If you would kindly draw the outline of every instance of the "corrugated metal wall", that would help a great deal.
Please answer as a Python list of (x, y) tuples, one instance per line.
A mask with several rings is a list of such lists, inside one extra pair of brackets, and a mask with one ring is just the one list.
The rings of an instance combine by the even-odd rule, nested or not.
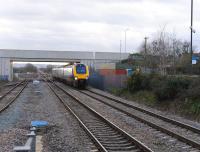
[(104, 90), (108, 90), (112, 88), (125, 88), (128, 76), (127, 75), (127, 71), (124, 69), (114, 70), (116, 69), (100, 69), (98, 70), (97, 70), (93, 73), (91, 73), (89, 83), (92, 86), (96, 88)]
[(0, 80), (4, 80), (5, 81), (10, 80), (12, 76), (11, 71), (11, 64), (9, 59), (7, 58), (0, 58)]

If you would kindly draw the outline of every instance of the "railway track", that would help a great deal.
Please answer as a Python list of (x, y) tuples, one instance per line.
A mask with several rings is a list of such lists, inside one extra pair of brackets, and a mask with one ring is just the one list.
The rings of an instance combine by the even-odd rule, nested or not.
[(2, 88), (12, 86), (14, 86), (22, 82), (15, 82), (13, 83), (7, 83), (1, 86), (0, 87)]
[(96, 98), (95, 96), (97, 95), (98, 96), (111, 100), (115, 102), (123, 105), (127, 107), (130, 107), (134, 109), (144, 113), (152, 116), (163, 120), (165, 121), (181, 127), (192, 131), (196, 133), (200, 134), (200, 129), (185, 123), (172, 119), (162, 115), (156, 113), (146, 109), (136, 106), (133, 105), (123, 101), (124, 100), (119, 98), (112, 96), (114, 97), (112, 97), (108, 95), (102, 94), (98, 92), (96, 92), (92, 90), (87, 89), (87, 92), (83, 92), (83, 93), (88, 95), (88, 96)]
[(141, 122), (146, 124), (155, 129), (159, 131), (158, 133), (162, 132), (183, 142), (195, 148), (200, 150), (200, 129), (194, 127), (184, 123), (174, 120), (158, 114), (152, 112), (144, 109), (122, 101), (121, 100), (114, 97), (112, 99), (112, 97), (100, 94), (93, 91), (87, 90), (82, 91), (76, 90), (77, 91), (86, 95), (96, 100), (109, 106)]
[[(72, 113), (79, 122), (86, 132), (91, 138), (92, 140), (95, 144), (97, 148), (97, 151), (101, 151), (105, 152), (110, 151), (130, 151), (136, 152), (142, 151), (149, 152), (153, 151), (136, 139), (121, 129), (105, 118), (93, 109), (87, 105), (83, 103), (80, 99), (73, 95), (73, 93), (69, 90), (64, 90), (62, 87), (52, 82), (51, 83), (47, 83), (50, 88), (55, 94), (65, 107), (67, 109)], [(70, 98), (72, 100), (66, 100)]]
[[(81, 91), (70, 87), (69, 89), (71, 90), (71, 94), (77, 95), (78, 94), (80, 95), (81, 93), (86, 95), (112, 108), (125, 114), (130, 117), (135, 119), (143, 123), (149, 125), (160, 137), (160, 133), (163, 137), (161, 139), (169, 138), (168, 137), (168, 135), (174, 139), (172, 141), (176, 141), (176, 139), (177, 139), (183, 143), (187, 144), (189, 146), (185, 146), (181, 147), (185, 150), (185, 148), (191, 151), (192, 151), (196, 152), (200, 150), (200, 137), (198, 132), (198, 128), (195, 128), (197, 130), (193, 131), (193, 129), (189, 130), (189, 128), (184, 127), (186, 126), (190, 126), (181, 122), (180, 123), (179, 125), (174, 125), (174, 124), (167, 121), (165, 121), (161, 119), (160, 120), (156, 122), (155, 119), (157, 119), (157, 117), (154, 117), (145, 113), (139, 112), (141, 111), (136, 111), (135, 109), (131, 107), (125, 106), (120, 105), (120, 103), (114, 102), (111, 100), (110, 100), (103, 98), (95, 97), (88, 93), (88, 91)], [(183, 127), (181, 127), (181, 124), (183, 124)], [(191, 127), (194, 128), (192, 125)], [(171, 138), (170, 141), (171, 142)]]
[(28, 83), (27, 81), (23, 81), (19, 83), (18, 83), (12, 88), (5, 93), (1, 96), (0, 97), (0, 113), (7, 109), (17, 98), (22, 92), (27, 85)]
[(4, 98), (4, 96), (6, 96), (8, 94), (17, 87), (23, 83), (23, 81), (20, 82), (11, 84), (6, 84), (2, 86), (0, 86), (0, 89), (2, 89), (0, 93), (0, 99)]

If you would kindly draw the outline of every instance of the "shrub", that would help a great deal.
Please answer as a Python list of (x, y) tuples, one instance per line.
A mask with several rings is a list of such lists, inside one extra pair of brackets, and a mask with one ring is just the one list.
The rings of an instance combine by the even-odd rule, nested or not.
[(135, 92), (141, 90), (142, 88), (142, 78), (143, 76), (139, 73), (134, 73), (128, 80), (128, 84), (127, 82), (128, 86), (127, 85), (128, 89), (132, 92)]
[(156, 75), (152, 74), (146, 74), (134, 73), (128, 80), (128, 87), (127, 85), (128, 89), (132, 92), (134, 92), (142, 90), (151, 90), (151, 83), (150, 85), (151, 79)]
[[(157, 83), (155, 84), (153, 89), (158, 98), (161, 100), (173, 99), (178, 96), (177, 95), (182, 93), (184, 89), (185, 90), (188, 89), (188, 88), (190, 84), (189, 80), (184, 78), (176, 77), (168, 77), (170, 78), (166, 78), (162, 80), (160, 80), (154, 83)], [(155, 87), (156, 85), (156, 89)]]
[(125, 91), (123, 89), (117, 88), (109, 88), (111, 89), (107, 90), (113, 94), (118, 95), (116, 96), (121, 96), (121, 94)]
[(170, 77), (162, 76), (154, 74), (147, 75), (136, 73), (129, 78), (128, 83), (128, 89), (132, 92), (136, 92), (142, 90), (147, 90), (152, 91), (156, 95), (159, 100), (162, 100), (173, 99), (179, 95), (185, 90), (189, 88), (190, 83), (189, 79), (182, 77)]
[(187, 90), (186, 90), (180, 95), (181, 99), (183, 99), (187, 98), (191, 100), (199, 100), (200, 98), (200, 80), (199, 78), (197, 79), (191, 80), (190, 79), (191, 83)]
[(144, 102), (149, 105), (153, 105), (156, 104), (157, 100), (157, 98), (155, 94), (153, 92), (149, 91), (138, 91), (138, 92), (134, 94), (134, 98), (138, 100), (142, 100)]

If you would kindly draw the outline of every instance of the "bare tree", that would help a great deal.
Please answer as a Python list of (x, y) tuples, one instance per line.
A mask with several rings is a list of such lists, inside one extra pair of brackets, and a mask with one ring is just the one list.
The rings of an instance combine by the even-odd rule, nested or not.
[[(166, 69), (169, 67), (173, 67), (175, 70), (176, 62), (184, 52), (188, 50), (188, 48), (186, 48), (189, 44), (190, 43), (184, 42), (176, 38), (175, 34), (172, 34), (165, 32), (165, 28), (162, 29), (162, 30), (158, 32), (156, 36), (147, 44), (147, 55), (145, 58), (146, 61), (145, 61), (150, 68), (155, 68), (159, 69), (160, 73), (164, 75), (168, 72), (167, 71)], [(144, 55), (145, 51), (144, 47), (144, 43), (143, 42), (140, 48), (140, 53)]]

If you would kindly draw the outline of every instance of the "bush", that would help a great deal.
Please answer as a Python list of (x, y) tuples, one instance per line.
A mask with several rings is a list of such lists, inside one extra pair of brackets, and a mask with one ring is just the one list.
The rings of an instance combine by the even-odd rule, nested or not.
[(115, 88), (110, 88), (108, 91), (115, 95), (120, 96), (121, 96), (121, 94), (125, 91), (123, 89)]
[(156, 95), (159, 100), (164, 100), (173, 99), (179, 95), (185, 90), (189, 88), (190, 83), (189, 79), (181, 77), (169, 77), (157, 75), (153, 74), (147, 75), (136, 73), (129, 78), (128, 83), (128, 89), (132, 92), (136, 92), (141, 90), (145, 90), (152, 91)]
[(152, 105), (151, 106), (155, 104), (156, 104), (157, 100), (157, 98), (155, 94), (153, 92), (149, 91), (139, 91), (133, 95), (135, 99), (139, 100), (140, 102), (142, 100), (144, 102), (148, 105)]
[(155, 75), (153, 74), (146, 74), (134, 73), (128, 80), (127, 86), (130, 91), (132, 92), (136, 92), (142, 90), (151, 90), (151, 83), (150, 85), (151, 80), (151, 78), (152, 80)]
[(128, 84), (127, 82), (128, 86), (127, 85), (128, 89), (129, 90), (132, 92), (135, 92), (141, 90), (142, 88), (142, 82), (143, 76), (139, 73), (134, 73), (128, 80)]
[(154, 88), (153, 89), (159, 100), (162, 100), (173, 99), (183, 92), (185, 90), (189, 88), (190, 82), (188, 79), (177, 77), (168, 77), (170, 78), (166, 78), (160, 81), (160, 80), (157, 82), (155, 82), (157, 86), (158, 87)]
[(180, 94), (181, 99), (185, 99), (186, 98), (194, 101), (195, 100), (199, 100), (200, 98), (200, 80), (199, 78), (197, 79), (191, 80), (191, 83), (187, 90), (185, 90), (182, 94), (181, 96)]

